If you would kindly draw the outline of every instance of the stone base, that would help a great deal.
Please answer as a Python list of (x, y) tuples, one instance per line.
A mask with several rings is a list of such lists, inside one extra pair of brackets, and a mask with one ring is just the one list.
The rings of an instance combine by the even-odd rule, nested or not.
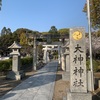
[(70, 81), (70, 73), (68, 72), (63, 72), (62, 76), (62, 80), (66, 81)]
[(25, 75), (26, 74), (22, 71), (14, 72), (15, 71), (11, 71), (7, 74), (6, 78), (9, 79), (21, 80)]
[(67, 100), (67, 97), (65, 96), (64, 95), (63, 100)]
[(72, 93), (68, 92), (67, 95), (67, 100), (92, 100), (92, 94), (90, 93)]

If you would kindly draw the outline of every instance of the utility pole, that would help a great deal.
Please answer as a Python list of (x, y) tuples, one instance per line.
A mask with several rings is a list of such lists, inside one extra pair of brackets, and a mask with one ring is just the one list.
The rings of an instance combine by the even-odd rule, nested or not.
[(93, 92), (94, 90), (94, 85), (93, 72), (93, 68), (92, 55), (92, 43), (91, 32), (91, 28), (90, 15), (90, 0), (87, 0), (87, 8), (88, 22), (88, 26), (89, 38), (89, 42), (90, 46), (89, 44), (90, 52), (90, 64), (91, 78), (91, 85), (92, 83), (91, 87), (92, 86), (91, 88)]

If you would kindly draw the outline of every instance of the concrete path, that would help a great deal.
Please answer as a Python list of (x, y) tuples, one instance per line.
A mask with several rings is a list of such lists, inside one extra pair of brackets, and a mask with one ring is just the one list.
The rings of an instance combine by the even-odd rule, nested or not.
[(35, 74), (24, 81), (15, 88), (14, 89), (10, 91), (1, 98), (0, 99), (1, 100), (52, 100), (54, 89), (56, 75), (57, 65), (58, 67), (58, 62), (52, 62), (50, 63), (45, 66)]

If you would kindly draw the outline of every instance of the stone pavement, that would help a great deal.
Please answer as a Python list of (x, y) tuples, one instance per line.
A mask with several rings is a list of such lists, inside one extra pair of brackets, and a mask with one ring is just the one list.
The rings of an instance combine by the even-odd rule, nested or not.
[(12, 90), (10, 91), (1, 98), (0, 99), (1, 100), (52, 100), (54, 89), (56, 74), (57, 69), (58, 65), (58, 62), (56, 61), (52, 62), (51, 62), (46, 65), (41, 69), (36, 72), (35, 74), (24, 81)]

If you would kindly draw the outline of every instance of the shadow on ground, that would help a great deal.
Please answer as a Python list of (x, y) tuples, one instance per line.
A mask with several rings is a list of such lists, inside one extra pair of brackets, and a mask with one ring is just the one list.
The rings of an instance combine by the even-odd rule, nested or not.
[[(41, 70), (37, 73), (32, 74), (34, 75), (30, 74), (32, 75), (30, 78), (28, 74), (27, 77), (20, 81), (17, 81), (18, 82), (22, 84), (20, 84), (16, 87), (15, 86), (17, 85), (15, 85), (16, 83), (16, 81), (12, 81), (15, 82), (15, 84), (13, 83), (13, 86), (12, 87), (15, 87), (14, 89), (10, 88), (12, 89), (12, 91), (7, 93), (7, 94), (3, 96), (3, 99), (9, 99), (11, 97), (16, 96), (16, 93), (19, 93), (20, 95), (20, 91), (24, 91), (23, 92), (27, 90), (28, 88), (30, 91), (30, 88), (33, 89), (36, 87), (39, 88), (37, 87), (41, 88), (39, 87), (47, 84), (52, 84), (52, 82), (54, 82), (56, 77), (56, 73), (55, 72), (57, 68), (55, 66), (54, 64), (54, 66), (46, 67), (43, 68), (45, 69), (39, 69)], [(9, 88), (10, 87), (9, 84), (11, 85), (12, 82), (10, 81), (4, 83), (6, 84), (4, 87), (3, 84), (2, 85), (3, 87), (1, 88), (3, 88), (6, 87), (7, 83)], [(55, 70), (52, 70), (53, 69)], [(26, 79), (27, 78), (29, 79)]]

